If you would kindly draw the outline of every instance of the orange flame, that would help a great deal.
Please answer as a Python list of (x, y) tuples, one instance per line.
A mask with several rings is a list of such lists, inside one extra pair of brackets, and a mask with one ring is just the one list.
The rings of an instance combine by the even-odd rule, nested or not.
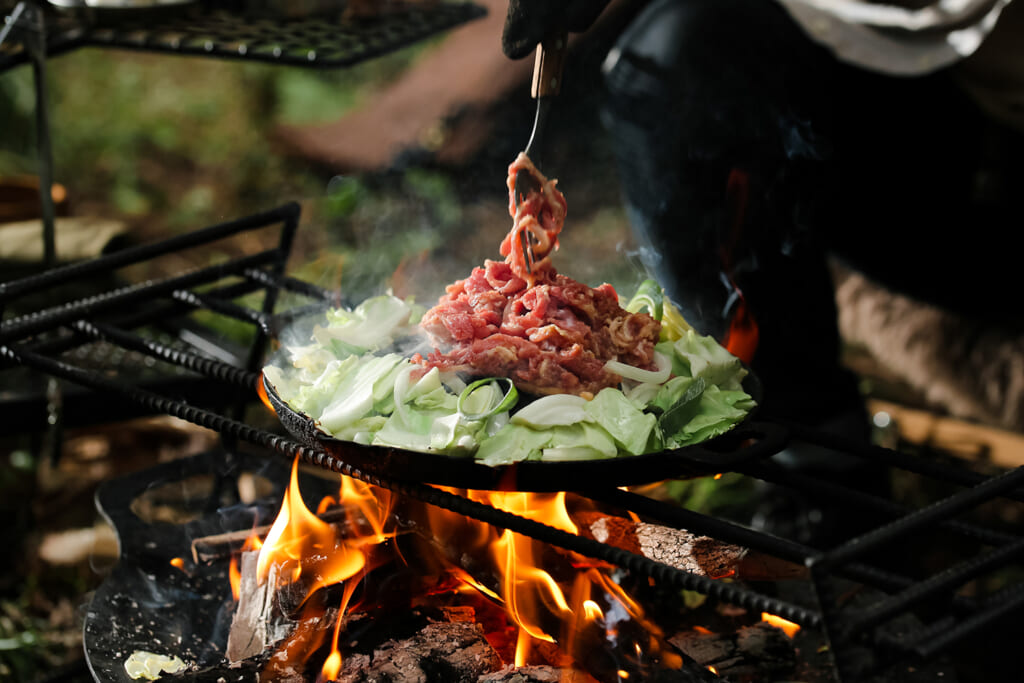
[(749, 364), (753, 358), (759, 343), (759, 327), (739, 289), (736, 289), (739, 299), (735, 313), (732, 318), (726, 335), (724, 345), (727, 350), (745, 363)]
[(761, 615), (762, 620), (784, 631), (788, 637), (793, 638), (800, 629), (800, 625), (778, 616), (763, 612)]
[[(566, 664), (598, 642), (620, 643), (625, 648), (635, 649), (637, 663), (655, 661), (668, 668), (682, 667), (682, 657), (662, 647), (663, 633), (645, 618), (643, 608), (609, 575), (606, 565), (572, 553), (558, 555), (544, 544), (529, 537), (493, 527), (438, 507), (426, 506), (420, 509), (430, 521), (434, 547), (446, 551), (438, 557), (448, 578), (423, 595), (439, 595), (475, 591), (491, 605), (503, 603), (511, 632), (495, 632), (508, 659), (518, 666), (531, 664), (539, 641), (559, 644)], [(263, 583), (273, 578), (281, 585), (294, 585), (302, 589), (303, 622), (320, 619), (327, 608), (323, 600), (309, 599), (320, 588), (340, 583), (343, 594), (327, 656), (320, 666), (319, 681), (336, 680), (343, 668), (342, 642), (348, 610), (359, 580), (386, 559), (402, 559), (395, 546), (370, 553), (396, 534), (388, 528), (392, 521), (392, 493), (343, 476), (337, 496), (322, 499), (315, 514), (306, 507), (298, 486), (298, 462), (296, 458), (280, 513), (260, 546), (254, 534), (246, 544), (259, 550), (256, 580)], [(466, 497), (574, 534), (579, 532), (568, 511), (565, 493), (545, 493), (458, 491)], [(310, 657), (329, 636), (319, 629), (301, 627), (276, 653), (267, 668), (281, 671)], [(456, 558), (481, 551), (480, 578), (455, 565)], [(344, 518), (346, 533), (341, 535), (321, 517)], [(545, 558), (557, 558), (555, 575), (541, 568)], [(237, 592), (237, 567), (232, 564), (232, 587)], [(568, 596), (563, 586), (571, 586)]]
[(355, 586), (354, 582), (345, 583), (343, 596), (338, 618), (335, 623), (331, 651), (324, 663), (321, 670), (321, 678), (326, 681), (332, 681), (337, 680), (342, 664), (342, 658), (339, 647), (339, 642), (344, 621), (343, 616), (347, 611)]
[[(229, 567), (229, 581), (233, 598), (237, 602), (240, 598), (241, 574), (239, 564), (239, 554), (233, 554), (230, 560)], [(254, 531), (246, 539), (242, 547), (240, 552), (252, 551), (259, 550), (262, 546), (262, 540)]]
[(257, 381), (257, 385), (256, 387), (258, 396), (262, 402), (271, 412), (275, 412), (266, 390), (262, 375), (261, 374)]
[(385, 526), (394, 504), (394, 500), (391, 492), (385, 489), (376, 489), (361, 481), (343, 475), (341, 481), (340, 498), (346, 505), (350, 513), (349, 518), (354, 524), (357, 518), (352, 514), (357, 509), (373, 530), (372, 537), (367, 541), (378, 544), (382, 543), (389, 537), (385, 532)]
[[(557, 643), (567, 657), (583, 653), (601, 637), (612, 643), (620, 639), (621, 618), (606, 624), (604, 605), (617, 605), (615, 613), (629, 618), (644, 636), (635, 644), (638, 660), (645, 651), (657, 656), (665, 667), (680, 668), (683, 658), (660, 647), (661, 631), (645, 618), (643, 609), (608, 575), (605, 565), (571, 553), (558, 576), (562, 582), (538, 566), (546, 546), (536, 540), (505, 530), (500, 532), (488, 526), (439, 510), (432, 510), (430, 514), (432, 530), (442, 544), (446, 545), (456, 540), (472, 539), (476, 548), (490, 548), (495, 573), (501, 578), (498, 588), (508, 615), (517, 628), (514, 651), (509, 652), (516, 666), (531, 664), (532, 651), (538, 642)], [(568, 511), (565, 493), (482, 492), (465, 491), (467, 497), (574, 534), (579, 532)], [(570, 581), (571, 589), (567, 595), (561, 584)], [(467, 585), (480, 586), (480, 581), (468, 580)], [(495, 592), (484, 589), (485, 594), (493, 597)]]
[(592, 600), (585, 600), (583, 603), (583, 610), (586, 618), (591, 620), (604, 619), (604, 614), (599, 605)]
[(498, 601), (502, 600), (500, 595), (475, 579), (471, 574), (458, 567), (453, 567), (448, 571), (451, 571), (455, 579), (460, 582), (460, 586), (467, 589), (475, 590), (492, 600)]
[(750, 194), (750, 180), (748, 172), (733, 168), (728, 177), (726, 190), (733, 212), (732, 232), (728, 243), (723, 245), (721, 259), (723, 270), (737, 297), (737, 306), (729, 325), (723, 344), (726, 349), (745, 363), (751, 363), (759, 342), (759, 327), (740, 288), (736, 284), (733, 279), (735, 252), (742, 240)]
[(170, 564), (177, 569), (184, 571), (184, 567), (185, 563), (183, 558), (179, 557), (175, 557), (170, 560)]
[(264, 540), (257, 562), (257, 582), (262, 585), (267, 579), (272, 565), (278, 565), (279, 576), (288, 584), (304, 578), (307, 597), (321, 587), (339, 583), (358, 574), (366, 565), (365, 556), (359, 549), (359, 542), (351, 543), (338, 539), (335, 529), (312, 513), (303, 502), (298, 483), (298, 458), (292, 468), (290, 484), (284, 495), (281, 511)]
[[(314, 515), (303, 501), (298, 481), (299, 461), (297, 457), (293, 464), (289, 486), (284, 495), (280, 512), (262, 542), (253, 534), (245, 544), (259, 550), (256, 569), (257, 581), (262, 584), (274, 577), (279, 587), (295, 584), (301, 588), (303, 615), (293, 636), (281, 646), (269, 665), (271, 669), (292, 666), (295, 661), (310, 657), (324, 639), (301, 624), (314, 623), (324, 614), (325, 604), (309, 598), (323, 587), (342, 585), (343, 596), (334, 627), (330, 653), (322, 665), (321, 680), (335, 680), (341, 670), (342, 658), (339, 644), (347, 611), (359, 579), (373, 568), (370, 550), (395, 536), (385, 528), (393, 505), (391, 493), (344, 476), (340, 480), (338, 499), (328, 496), (321, 500)], [(336, 527), (320, 517), (333, 513), (334, 521), (345, 521), (348, 533), (341, 535)], [(236, 562), (233, 558), (231, 569), (232, 588), (236, 595), (240, 579)]]
[[(493, 555), (502, 578), (502, 591), (509, 614), (519, 628), (515, 657), (515, 666), (524, 666), (528, 661), (532, 639), (549, 642), (556, 642), (541, 624), (542, 619), (541, 606), (564, 619), (571, 619), (572, 612), (562, 590), (549, 573), (539, 568), (534, 561), (534, 540), (505, 530), (499, 539), (491, 544)], [(473, 492), (470, 497), (484, 498), (497, 508), (576, 534), (579, 530), (569, 517), (565, 504), (565, 492), (550, 495), (538, 494), (493, 492), (489, 493)]]

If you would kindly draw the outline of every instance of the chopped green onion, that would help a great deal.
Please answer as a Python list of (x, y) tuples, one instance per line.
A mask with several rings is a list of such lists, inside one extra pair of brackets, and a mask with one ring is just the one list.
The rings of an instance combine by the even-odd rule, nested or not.
[[(460, 393), (457, 404), (457, 411), (465, 420), (476, 420), (485, 419), (497, 414), (510, 410), (518, 402), (518, 393), (511, 379), (503, 377), (492, 377), (478, 380), (471, 383)], [(475, 390), (482, 386), (502, 382), (506, 382), (508, 387), (503, 396), (494, 406), (484, 412), (467, 414), (464, 409), (464, 403)]]
[(626, 310), (633, 313), (640, 312), (643, 308), (647, 308), (649, 314), (656, 320), (660, 322), (663, 316), (663, 306), (664, 296), (661, 288), (656, 281), (652, 279), (648, 279), (641, 283), (636, 293), (626, 306)]

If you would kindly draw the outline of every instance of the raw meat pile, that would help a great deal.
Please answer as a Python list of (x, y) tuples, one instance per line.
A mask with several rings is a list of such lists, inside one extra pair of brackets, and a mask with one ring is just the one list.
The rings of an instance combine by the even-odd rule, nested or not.
[[(486, 261), (466, 278), (449, 285), (437, 304), (425, 314), (420, 324), (438, 347), (425, 358), (414, 359), (426, 366), (482, 377), (508, 377), (523, 391), (538, 394), (567, 393), (589, 396), (620, 383), (622, 377), (605, 369), (606, 361), (614, 360), (643, 369), (653, 369), (654, 345), (658, 342), (661, 324), (646, 313), (629, 313), (620, 307), (618, 296), (609, 283), (593, 288), (556, 272), (549, 256), (556, 249), (566, 213), (566, 202), (555, 181), (544, 178), (523, 153), (509, 167), (508, 183), (513, 227), (499, 247), (504, 262)], [(518, 173), (531, 173), (538, 189), (531, 190), (517, 205), (514, 187)], [(524, 236), (530, 241), (533, 258), (531, 267), (527, 267)]]

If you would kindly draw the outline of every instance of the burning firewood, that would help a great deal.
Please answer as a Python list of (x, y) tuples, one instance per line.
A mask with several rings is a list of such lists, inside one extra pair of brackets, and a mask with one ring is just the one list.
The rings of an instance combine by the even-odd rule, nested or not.
[(229, 633), (226, 654), (230, 662), (238, 662), (260, 654), (268, 647), (284, 638), (293, 627), (291, 621), (286, 619), (277, 594), (277, 566), (271, 566), (268, 580), (260, 584), (257, 580), (257, 569), (258, 551), (249, 551), (242, 554), (240, 560), (240, 570), (241, 576), (239, 601)]
[(806, 568), (780, 559), (683, 530), (611, 516), (598, 512), (577, 512), (572, 517), (579, 527), (581, 535), (648, 558), (679, 569), (710, 578), (733, 577), (746, 580), (775, 580), (806, 577)]
[(597, 683), (595, 679), (588, 674), (578, 670), (539, 665), (538, 666), (509, 667), (486, 675), (479, 678), (477, 683)]
[(793, 642), (782, 630), (765, 622), (760, 622), (728, 633), (720, 634), (694, 631), (690, 631), (670, 637), (669, 641), (702, 666), (713, 667), (718, 674), (738, 683), (752, 683), (765, 680), (774, 680), (793, 671), (796, 657)]
[(429, 623), (411, 637), (389, 640), (368, 653), (357, 652), (344, 657), (341, 671), (336, 679), (337, 683), (368, 683), (372, 681), (416, 681), (443, 680), (453, 683), (476, 683), (483, 675), (500, 668), (502, 664), (499, 656), (488, 643), (480, 625), (470, 621), (442, 622)]

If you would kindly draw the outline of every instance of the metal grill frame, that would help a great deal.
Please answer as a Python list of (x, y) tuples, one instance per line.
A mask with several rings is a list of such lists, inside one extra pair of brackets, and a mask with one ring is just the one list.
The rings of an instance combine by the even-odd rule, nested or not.
[[(959, 491), (919, 509), (909, 509), (889, 500), (760, 460), (737, 465), (736, 472), (795, 491), (823, 491), (855, 512), (862, 510), (886, 515), (890, 520), (836, 547), (823, 550), (617, 488), (573, 492), (598, 502), (632, 512), (652, 521), (743, 546), (809, 567), (820, 605), (817, 610), (793, 604), (739, 584), (709, 579), (420, 483), (395, 480), (363, 472), (335, 456), (280, 434), (251, 426), (242, 419), (244, 405), (256, 402), (261, 363), (269, 340), (296, 315), (339, 302), (338, 295), (284, 274), (300, 213), (299, 204), (291, 203), (256, 215), (0, 284), (0, 309), (31, 293), (112, 272), (123, 267), (253, 230), (279, 229), (278, 246), (161, 280), (130, 285), (90, 297), (62, 302), (31, 313), (9, 317), (0, 324), (0, 373), (20, 367), (81, 386), (100, 399), (117, 395), (148, 413), (171, 415), (220, 433), (226, 452), (241, 442), (259, 447), (270, 458), (298, 459), (307, 464), (352, 477), (399, 494), (614, 565), (667, 586), (699, 592), (712, 599), (758, 612), (771, 612), (809, 628), (820, 630), (830, 642), (840, 680), (856, 680), (865, 673), (849, 652), (864, 645), (885, 654), (885, 667), (895, 662), (930, 660), (964, 637), (979, 632), (1024, 604), (1024, 583), (1009, 585), (995, 594), (974, 598), (956, 596), (957, 587), (1019, 559), (1024, 543), (1020, 536), (959, 519), (960, 515), (998, 497), (1024, 502), (1024, 467), (989, 476), (877, 446), (863, 446), (795, 424), (769, 422), (779, 451), (797, 441), (833, 449), (894, 470), (899, 469), (959, 487)], [(185, 369), (197, 379), (231, 387), (232, 405), (207, 406), (71, 363), (67, 352), (98, 339), (146, 355), (174, 370)], [(145, 337), (138, 329), (157, 317), (200, 308), (254, 326), (254, 342), (244, 363), (231, 364), (195, 349), (182, 351)], [(989, 549), (923, 579), (873, 565), (868, 556), (879, 548), (936, 530), (970, 539)], [(878, 628), (924, 603), (941, 607), (939, 616), (897, 639)], [(838, 582), (853, 583), (881, 591), (885, 596), (867, 607), (843, 608), (836, 593)], [(277, 301), (284, 292), (307, 300), (308, 304), (276, 314)], [(259, 310), (239, 305), (232, 300), (254, 290), (266, 293)]]
[[(397, 4), (375, 16), (363, 18), (326, 15), (291, 18), (222, 10), (199, 4), (157, 14), (126, 10), (105, 15), (64, 11), (49, 11), (44, 29), (47, 54), (52, 56), (87, 47), (133, 50), (168, 55), (211, 57), (307, 67), (334, 68), (347, 67), (416, 43), (484, 15), (485, 9), (471, 2), (446, 2), (429, 5)], [(31, 57), (23, 45), (12, 43), (0, 48), (0, 71), (28, 62)]]

